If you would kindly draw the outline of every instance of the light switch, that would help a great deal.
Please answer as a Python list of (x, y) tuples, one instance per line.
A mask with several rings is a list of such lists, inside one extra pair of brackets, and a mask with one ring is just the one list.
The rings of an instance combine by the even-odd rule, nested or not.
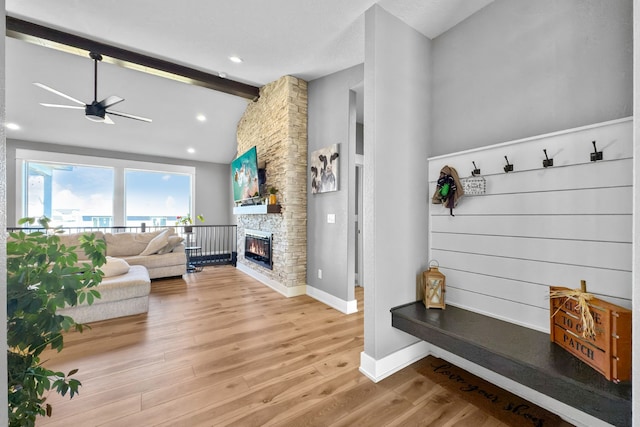
[(332, 224), (336, 222), (335, 221), (336, 219), (335, 214), (328, 214), (327, 217), (327, 222)]

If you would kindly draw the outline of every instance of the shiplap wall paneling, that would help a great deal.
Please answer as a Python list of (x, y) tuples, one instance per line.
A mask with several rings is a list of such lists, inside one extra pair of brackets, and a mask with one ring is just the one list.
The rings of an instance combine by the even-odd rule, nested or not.
[[(549, 286), (579, 287), (580, 280), (586, 280), (589, 291), (606, 300), (627, 308), (631, 308), (632, 184), (632, 121), (624, 119), (429, 159), (429, 194), (433, 194), (440, 169), (445, 165), (453, 166), (462, 177), (469, 176), (475, 162), (487, 182), (485, 195), (463, 197), (451, 217), (444, 207), (433, 204), (430, 210), (430, 258), (438, 261), (447, 278), (447, 303), (536, 329), (549, 332)], [(591, 162), (592, 140), (604, 154), (603, 161)], [(554, 167), (542, 168), (543, 148), (554, 161)], [(504, 173), (505, 155), (514, 166), (514, 172)]]
[[(584, 127), (497, 144), (467, 151), (430, 158), (429, 181), (436, 181), (439, 174), (438, 164), (446, 164), (455, 160), (457, 170), (461, 177), (470, 175), (473, 160), (481, 171), (483, 176), (495, 174), (504, 174), (503, 169), (505, 162), (504, 155), (508, 156), (509, 162), (515, 165), (514, 172), (525, 170), (537, 170), (541, 173), (553, 170), (562, 166), (572, 166), (582, 163), (592, 164), (589, 159), (589, 155), (593, 150), (592, 141), (595, 140), (599, 151), (603, 151), (604, 160), (632, 158), (631, 131), (632, 119), (628, 118)], [(554, 166), (546, 169), (542, 168), (542, 160), (545, 159), (543, 149), (547, 149), (547, 153), (550, 158), (554, 157)]]
[[(483, 289), (483, 293), (496, 296), (501, 299), (507, 295), (507, 291), (504, 286), (493, 292), (488, 291), (494, 287), (482, 288), (475, 282), (471, 283), (459, 282), (451, 277), (457, 271), (493, 278), (503, 278), (510, 281), (509, 285), (514, 285), (512, 291), (514, 295), (526, 294), (521, 284), (541, 286), (540, 292), (544, 299), (531, 300), (526, 298), (523, 303), (547, 307), (548, 286), (561, 286), (573, 288), (579, 288), (579, 280), (586, 280), (589, 291), (598, 295), (608, 301), (626, 308), (630, 307), (630, 290), (631, 272), (592, 266), (560, 264), (537, 261), (512, 257), (500, 257), (460, 250), (456, 252), (434, 249), (431, 258), (437, 260), (441, 266), (441, 270), (447, 275), (447, 286), (455, 286), (466, 289)], [(454, 302), (458, 305), (463, 303), (470, 308), (472, 304), (450, 300), (447, 294), (447, 302)], [(578, 277), (577, 281), (573, 280)]]

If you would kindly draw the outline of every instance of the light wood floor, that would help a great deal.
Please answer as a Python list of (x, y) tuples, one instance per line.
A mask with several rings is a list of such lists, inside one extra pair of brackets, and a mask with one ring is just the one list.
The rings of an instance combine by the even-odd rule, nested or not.
[(190, 426), (419, 426), (500, 426), (505, 425), (417, 373), (415, 364), (376, 384), (358, 372), (359, 360), (363, 345), (363, 291), (357, 287), (358, 313), (347, 316), (307, 296), (288, 299), (230, 266), (218, 266), (177, 279), (153, 281), (149, 314), (94, 323), (89, 331), (66, 334), (64, 350), (60, 354), (47, 353), (43, 359), (50, 359), (46, 366), (66, 372), (78, 367), (77, 378), (83, 382), (80, 394), (72, 399), (51, 394), (48, 400), (53, 406), (53, 417), (40, 419), (37, 426)]

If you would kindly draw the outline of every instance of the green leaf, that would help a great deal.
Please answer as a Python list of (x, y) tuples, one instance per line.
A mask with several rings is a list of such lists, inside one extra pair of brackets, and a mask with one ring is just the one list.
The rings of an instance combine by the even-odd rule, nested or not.
[(100, 297), (99, 291), (92, 289), (102, 281), (102, 273), (94, 269), (105, 263), (105, 242), (91, 234), (81, 240), (80, 246), (87, 254), (89, 261), (78, 267), (76, 249), (61, 244), (59, 235), (65, 231), (60, 228), (50, 229), (50, 220), (44, 217), (37, 220), (33, 218), (22, 218), (17, 223), (30, 227), (37, 223), (45, 230), (21, 230), (9, 233), (7, 244), (6, 276), (7, 310), (7, 375), (9, 412), (9, 426), (33, 426), (37, 416), (52, 414), (52, 406), (45, 403), (44, 394), (51, 390), (63, 395), (69, 392), (72, 397), (77, 394), (81, 383), (69, 377), (78, 371), (72, 369), (66, 377), (62, 372), (52, 372), (40, 364), (39, 354), (48, 346), (60, 352), (64, 346), (62, 331), (69, 330), (73, 325), (79, 333), (87, 326), (75, 323), (71, 317), (56, 314), (56, 310), (68, 304), (73, 305), (79, 301), (94, 300)]

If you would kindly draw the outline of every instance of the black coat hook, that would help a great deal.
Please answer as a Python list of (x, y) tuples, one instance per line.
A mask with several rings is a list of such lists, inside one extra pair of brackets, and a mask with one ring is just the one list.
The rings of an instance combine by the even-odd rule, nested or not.
[(603, 160), (603, 152), (601, 151), (597, 151), (596, 145), (596, 141), (594, 140), (592, 143), (594, 148), (594, 152), (590, 154), (590, 160), (593, 162), (600, 160)]
[(552, 166), (553, 166), (553, 158), (551, 159), (548, 158), (546, 149), (543, 149), (545, 156), (545, 158), (547, 159), (543, 160), (543, 167), (546, 168)]
[(504, 166), (504, 170), (506, 174), (507, 173), (511, 171), (513, 171), (513, 164), (509, 164), (509, 162), (507, 156), (504, 156), (507, 164)]
[(472, 176), (480, 175), (481, 173), (480, 169), (478, 169), (474, 161), (472, 161), (474, 168), (474, 169), (471, 173)]

